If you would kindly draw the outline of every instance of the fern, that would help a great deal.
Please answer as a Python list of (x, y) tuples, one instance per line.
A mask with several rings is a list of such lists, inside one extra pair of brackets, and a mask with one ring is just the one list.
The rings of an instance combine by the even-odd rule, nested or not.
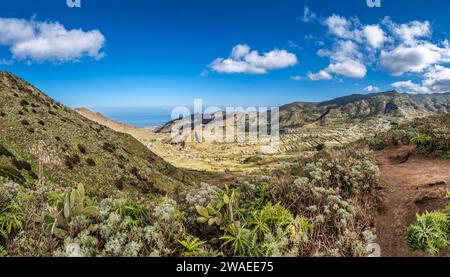
[(428, 145), (432, 140), (431, 136), (423, 135), (420, 134), (415, 136), (411, 139), (411, 143), (416, 145), (418, 147), (422, 147)]
[(24, 225), (25, 215), (21, 207), (16, 203), (12, 202), (0, 211), (0, 236), (7, 240), (13, 231), (19, 231), (23, 229)]

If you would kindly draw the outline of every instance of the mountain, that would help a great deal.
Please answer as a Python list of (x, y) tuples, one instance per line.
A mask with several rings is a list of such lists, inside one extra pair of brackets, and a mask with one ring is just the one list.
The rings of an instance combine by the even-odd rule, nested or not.
[(389, 92), (375, 93), (365, 95), (357, 94), (338, 98), (328, 101), (317, 103), (294, 103), (280, 107), (280, 123), (283, 128), (298, 127), (306, 124), (317, 123), (324, 124), (356, 122), (374, 118), (403, 119), (409, 119), (431, 115), (437, 113), (450, 113), (450, 93), (438, 94), (414, 94), (399, 93), (395, 91), (387, 91)]
[(10, 73), (0, 72), (0, 176), (6, 177), (24, 185), (35, 185), (40, 180), (45, 179), (46, 183), (53, 183), (68, 186), (79, 183), (84, 183), (88, 191), (99, 196), (103, 196), (119, 190), (132, 191), (144, 193), (159, 193), (170, 194), (198, 183), (196, 177), (189, 172), (174, 167), (163, 160), (130, 135), (118, 132), (87, 119), (76, 112), (51, 99), (42, 92), (28, 83)]
[[(395, 91), (387, 91), (387, 92), (367, 94), (356, 94), (342, 97), (327, 101), (319, 102), (297, 102), (285, 105), (280, 107), (280, 128), (285, 131), (302, 127), (309, 124), (329, 125), (353, 123), (358, 123), (366, 121), (370, 119), (383, 119), (399, 121), (441, 113), (450, 113), (450, 93), (436, 94), (414, 94), (399, 93)], [(186, 122), (189, 118), (174, 120), (156, 129), (156, 132), (167, 133), (171, 130), (173, 125)], [(204, 121), (204, 125), (211, 124), (210, 120)], [(212, 116), (218, 116), (218, 113)]]

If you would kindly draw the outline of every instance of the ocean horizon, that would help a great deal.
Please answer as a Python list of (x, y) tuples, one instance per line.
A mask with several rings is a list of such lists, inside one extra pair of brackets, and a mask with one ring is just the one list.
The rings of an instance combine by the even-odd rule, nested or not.
[(172, 120), (171, 117), (172, 108), (162, 107), (153, 107), (149, 108), (93, 108), (92, 110), (100, 113), (110, 119), (130, 125), (142, 128), (144, 127), (159, 126), (164, 124)]

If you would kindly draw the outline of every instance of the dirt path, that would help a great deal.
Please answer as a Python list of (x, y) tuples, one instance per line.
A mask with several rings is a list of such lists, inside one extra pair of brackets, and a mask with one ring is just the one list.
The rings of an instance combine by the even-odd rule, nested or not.
[(450, 187), (450, 160), (429, 159), (411, 154), (412, 147), (408, 146), (402, 146), (387, 149), (376, 152), (375, 156), (381, 172), (380, 183), (381, 183), (380, 194), (381, 205), (376, 220), (376, 225), (378, 241), (381, 247), (382, 256), (425, 256), (425, 254), (416, 252), (412, 254), (408, 249), (406, 240), (408, 226), (415, 221), (415, 215), (417, 213), (439, 209), (445, 206), (445, 196)]

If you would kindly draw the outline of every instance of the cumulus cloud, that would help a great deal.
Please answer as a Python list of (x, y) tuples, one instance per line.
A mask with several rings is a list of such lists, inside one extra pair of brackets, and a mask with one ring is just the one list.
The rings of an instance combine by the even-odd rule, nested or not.
[(409, 93), (443, 93), (450, 92), (450, 68), (445, 67), (440, 65), (436, 65), (431, 68), (424, 74), (423, 79), (421, 84), (415, 83), (411, 80), (395, 82), (396, 83), (391, 84), (393, 87)]
[(430, 89), (431, 91), (436, 92), (450, 92), (450, 68), (445, 67), (438, 65), (436, 65), (436, 66), (432, 68), (425, 74), (425, 78), (423, 81), (423, 86), (424, 86)]
[(0, 18), (0, 45), (8, 46), (14, 59), (41, 62), (50, 61), (59, 63), (79, 60), (83, 57), (87, 56), (96, 59), (102, 58), (104, 54), (101, 50), (106, 42), (105, 38), (99, 30), (92, 30), (86, 32), (80, 29), (74, 29), (68, 30), (61, 24), (57, 22), (43, 22), (13, 18)]
[(379, 25), (368, 25), (363, 28), (364, 35), (369, 45), (373, 48), (380, 48), (387, 39), (384, 32)]
[(366, 87), (365, 86), (364, 91), (369, 92), (376, 92), (380, 91), (380, 88), (376, 86), (375, 86), (370, 85)]
[(313, 81), (326, 80), (332, 80), (333, 78), (327, 71), (323, 70), (320, 71), (316, 73), (312, 73), (310, 70), (307, 74), (307, 77), (308, 79)]
[[(365, 78), (368, 68), (385, 71), (391, 75), (399, 77), (408, 74), (418, 74), (422, 79), (421, 83), (415, 83), (411, 80), (398, 82), (391, 84), (396, 88), (403, 89), (413, 93), (425, 93), (449, 91), (448, 80), (448, 69), (442, 66), (450, 62), (450, 44), (448, 40), (438, 41), (433, 41), (433, 33), (430, 21), (410, 21), (399, 24), (387, 17), (376, 23), (365, 25), (357, 18), (348, 18), (334, 14), (321, 21), (327, 29), (328, 40), (332, 42), (329, 48), (322, 47), (316, 54), (320, 57), (329, 59), (329, 65), (316, 73), (309, 73), (313, 80), (326, 80), (332, 78), (336, 75), (352, 78)], [(372, 91), (377, 87), (369, 86), (365, 90)], [(324, 73), (329, 73), (327, 77), (323, 79)]]
[(352, 23), (344, 17), (335, 14), (325, 19), (324, 24), (328, 27), (329, 33), (340, 38), (350, 38), (354, 35), (350, 29)]
[(367, 70), (364, 64), (363, 64), (358, 61), (357, 61), (349, 59), (339, 62), (333, 63), (328, 66), (326, 70), (330, 72), (345, 76), (345, 77), (356, 78), (363, 78), (367, 75)]
[(427, 88), (415, 83), (410, 80), (406, 80), (408, 81), (401, 81), (391, 84), (392, 87), (402, 90), (408, 93), (414, 93), (412, 94), (423, 93), (430, 93), (430, 90)]
[(421, 45), (410, 47), (403, 45), (401, 45), (390, 51), (382, 51), (380, 56), (381, 60), (381, 65), (391, 73), (392, 75), (397, 76), (403, 75), (405, 73), (410, 72), (419, 73), (431, 65), (438, 62), (441, 58), (441, 54), (440, 53), (432, 49), (435, 48), (431, 45)]
[(296, 55), (285, 50), (274, 49), (272, 51), (261, 54), (257, 51), (252, 49), (247, 45), (241, 45), (241, 44), (234, 47), (229, 57), (227, 58), (217, 58), (210, 64), (210, 68), (215, 72), (231, 74), (234, 73), (259, 74), (265, 74), (270, 70), (286, 68), (297, 64), (298, 62)]
[(418, 38), (430, 37), (432, 33), (430, 23), (427, 21), (422, 22), (418, 21), (412, 21), (407, 23), (401, 24), (397, 24), (393, 22), (390, 18), (385, 18), (383, 22), (388, 27), (397, 38), (407, 45), (415, 45)]

